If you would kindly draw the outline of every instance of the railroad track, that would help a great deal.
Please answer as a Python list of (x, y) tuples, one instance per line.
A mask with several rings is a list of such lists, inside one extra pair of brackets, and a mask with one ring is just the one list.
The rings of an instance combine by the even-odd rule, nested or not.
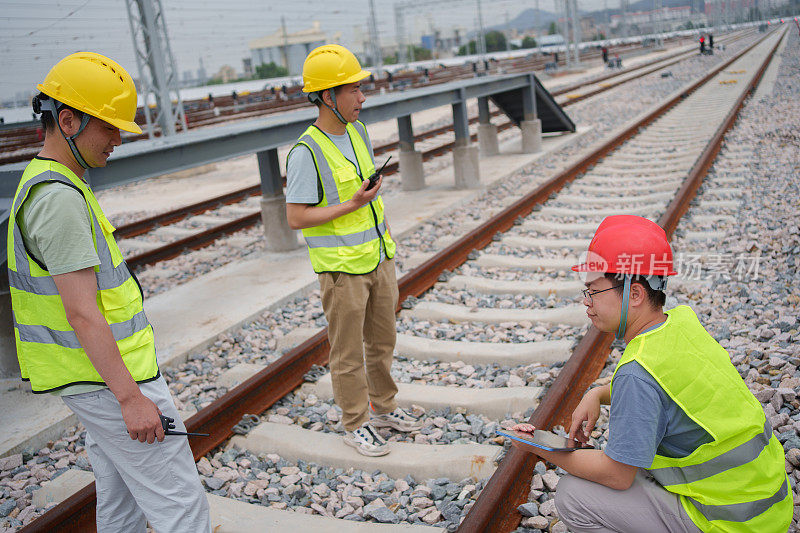
[[(218, 106), (214, 109), (210, 108), (203, 110), (198, 107), (209, 105), (202, 100), (185, 103), (189, 129), (211, 126), (236, 120), (242, 120), (259, 117), (272, 113), (289, 111), (309, 106), (305, 96), (298, 88), (292, 88), (289, 99), (285, 101), (278, 99), (264, 100), (267, 96), (267, 91), (252, 94), (244, 93), (242, 99), (257, 98), (257, 102), (234, 104), (230, 96), (217, 98)], [(8, 164), (28, 160), (37, 153), (43, 140), (37, 125), (14, 129), (10, 129), (0, 132), (0, 164)], [(475, 74), (469, 65), (432, 70), (429, 78), (425, 79), (422, 71), (399, 77), (398, 81), (406, 80), (407, 84), (401, 90), (444, 83), (460, 79), (472, 78)], [(541, 71), (549, 60), (546, 56), (520, 59), (493, 61), (491, 69), (497, 72), (513, 73), (520, 72)], [(581, 61), (591, 61), (600, 57), (600, 52), (593, 49), (586, 49), (581, 52)], [(388, 88), (388, 82), (379, 79), (365, 94), (375, 94)], [(624, 53), (644, 49), (637, 45), (626, 45), (610, 49), (610, 53)], [(145, 134), (135, 135), (131, 134), (124, 137), (124, 142), (133, 142), (150, 138)], [(666, 42), (678, 42), (682, 45), (686, 39), (678, 38)], [(136, 122), (143, 123), (144, 117), (140, 112)], [(559, 65), (565, 65), (564, 56), (559, 61)], [(718, 41), (723, 44), (723, 38)]]
[[(220, 96), (215, 99), (216, 107), (212, 109), (206, 100), (184, 101), (189, 129), (210, 126), (231, 121), (258, 117), (277, 112), (283, 112), (307, 106), (308, 102), (299, 87), (291, 87), (286, 101), (282, 100), (266, 90), (252, 93), (242, 93), (240, 103), (234, 103), (231, 96)], [(30, 159), (40, 147), (43, 139), (37, 126), (28, 126), (0, 131), (0, 164), (13, 163)], [(462, 66), (429, 69), (429, 76), (425, 79), (423, 71), (397, 75), (394, 82), (405, 83), (404, 89), (438, 84), (474, 76), (471, 65), (467, 64)], [(515, 72), (542, 70), (550, 58), (531, 55), (531, 57), (498, 60), (491, 62), (491, 68), (496, 71)], [(610, 48), (610, 53), (617, 53), (621, 54), (642, 49), (641, 45), (622, 45)], [(382, 79), (375, 82), (366, 94), (373, 94), (389, 89), (389, 81)], [(584, 49), (581, 54), (582, 61), (589, 61), (599, 58), (600, 52), (594, 49)], [(138, 135), (126, 135), (125, 142), (132, 142), (149, 138), (145, 133)], [(137, 116), (137, 122), (145, 121), (141, 110)], [(667, 42), (682, 42), (687, 39), (677, 38)], [(562, 57), (558, 64), (564, 65), (566, 58)]]
[[(188, 250), (197, 249), (207, 246), (220, 238), (256, 225), (262, 221), (257, 199), (261, 194), (260, 185), (254, 185), (121, 226), (116, 231), (117, 238), (121, 239), (123, 250), (128, 256), (127, 261), (134, 269), (173, 258)], [(645, 76), (696, 55), (694, 50), (668, 58), (651, 61), (620, 73), (609, 73), (585, 82), (580, 82), (563, 87), (553, 92), (559, 104), (565, 107), (614, 88), (622, 84)], [(452, 151), (454, 141), (442, 143), (430, 140), (452, 133), (452, 125), (445, 125), (419, 133), (414, 137), (417, 143), (430, 141), (416, 147), (422, 152), (424, 162)], [(398, 150), (399, 143), (395, 141), (375, 148), (375, 156)], [(388, 176), (399, 172), (399, 165), (396, 159), (386, 167), (384, 174)], [(124, 240), (141, 236), (155, 230), (157, 238), (131, 241), (126, 245)], [(497, 124), (499, 132), (513, 127), (513, 122), (506, 120)], [(728, 44), (743, 36), (735, 35), (722, 42)], [(477, 124), (477, 117), (471, 117), (470, 124)], [(182, 227), (168, 227), (180, 222)], [(472, 133), (473, 141), (477, 140), (477, 133)], [(500, 115), (500, 111), (493, 111), (494, 116)], [(190, 217), (196, 217), (191, 221), (186, 221)], [(218, 213), (216, 218), (210, 212)]]
[[(528, 321), (527, 331), (543, 331), (547, 339), (506, 345), (498, 352), (491, 343), (463, 342), (456, 350), (451, 341), (401, 334), (397, 350), (409, 359), (461, 360), (477, 368), (489, 361), (508, 366), (504, 374), (527, 377), (538, 368), (537, 377), (526, 381), (542, 387), (511, 387), (480, 390), (466, 382), (457, 388), (400, 384), (400, 403), (417, 403), (436, 413), (443, 391), (453, 392), (448, 405), (461, 405), (474, 413), (487, 414), (487, 392), (502, 391), (507, 405), (539, 402), (529, 422), (546, 429), (565, 422), (586, 387), (596, 379), (606, 363), (611, 337), (587, 326), (581, 308), (565, 295), (579, 290), (581, 285), (552, 276), (574, 262), (578, 252), (583, 251), (593, 230), (606, 213), (632, 213), (656, 219), (670, 237), (692, 201), (749, 92), (756, 85), (784, 34), (772, 33), (640, 118), (476, 229), (439, 252), (399, 281), (402, 306), (401, 323), (424, 323), (423, 331), (442, 317), (468, 331), (472, 323), (485, 330)], [(330, 386), (324, 371), (314, 371), (314, 378), (304, 385), (313, 366), (326, 364), (328, 345), (324, 329), (288, 352), (269, 366), (239, 377), (243, 382), (186, 420), (188, 430), (211, 433), (208, 439), (189, 438), (195, 458), (200, 460), (220, 445), (233, 444), (246, 451), (232, 457), (272, 462), (260, 464), (276, 473), (282, 463), (265, 456), (273, 452), (286, 459), (313, 448), (316, 463), (333, 468), (356, 464), (368, 471), (378, 467), (342, 445), (329, 418), (313, 432), (296, 415), (289, 425), (266, 421), (230, 442), (233, 427), (246, 413), (291, 414), (285, 403), (314, 397), (315, 404), (325, 403)], [(432, 486), (457, 491), (445, 506), (424, 513), (455, 514), (456, 520), (470, 506), (459, 531), (512, 531), (520, 520), (514, 508), (526, 499), (536, 457), (511, 448), (495, 468), (492, 463), (503, 450), (480, 430), (474, 435), (473, 442), (460, 445), (394, 444), (392, 453), (377, 463), (383, 473), (368, 477), (386, 481), (402, 479), (402, 473), (426, 463), (424, 455), (434, 449), (453, 454), (448, 461), (428, 462), (428, 477), (441, 476)], [(91, 484), (30, 524), (23, 531), (83, 531), (92, 529), (94, 488)], [(550, 300), (544, 309), (510, 309), (469, 303), (458, 305), (456, 290), (487, 280), (480, 292), (542, 295)], [(745, 180), (741, 175), (714, 180), (721, 188), (707, 192), (691, 213), (712, 221), (730, 217)], [(495, 471), (479, 494), (474, 481), (469, 488), (458, 481), (466, 470), (479, 477)], [(212, 507), (232, 510), (235, 502), (211, 495)], [(300, 493), (309, 466), (301, 463), (295, 479)], [(492, 272), (499, 269), (517, 279), (499, 283)], [(730, 156), (745, 163), (751, 155), (743, 150)], [(465, 434), (443, 416), (447, 431)], [(714, 237), (709, 233), (692, 237), (699, 243)], [(426, 492), (418, 486), (405, 489), (412, 495)], [(402, 508), (418, 513), (408, 497)], [(544, 382), (547, 373), (558, 376), (552, 383)], [(421, 372), (430, 362), (413, 365)], [(391, 491), (386, 487), (384, 498), (391, 502)], [(242, 474), (251, 467), (238, 463)], [(460, 275), (446, 274), (461, 267)], [(394, 481), (395, 492), (404, 484)], [(328, 512), (323, 504), (317, 512)]]

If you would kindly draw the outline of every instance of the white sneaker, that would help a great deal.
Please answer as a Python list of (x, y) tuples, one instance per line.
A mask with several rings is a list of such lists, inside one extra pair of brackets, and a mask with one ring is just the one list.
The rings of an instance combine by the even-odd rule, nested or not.
[(370, 423), (375, 427), (389, 427), (402, 432), (411, 432), (422, 428), (422, 423), (416, 418), (407, 413), (398, 406), (394, 411), (384, 414), (378, 414), (371, 412)]
[(366, 456), (382, 456), (389, 453), (389, 449), (386, 442), (371, 425), (367, 422), (357, 429), (353, 431), (346, 431), (344, 437), (344, 442), (355, 449), (359, 453)]

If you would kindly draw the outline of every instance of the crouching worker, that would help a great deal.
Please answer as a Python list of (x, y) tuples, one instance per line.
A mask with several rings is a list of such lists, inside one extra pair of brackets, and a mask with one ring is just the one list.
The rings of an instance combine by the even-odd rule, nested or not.
[(64, 58), (49, 71), (33, 102), (34, 112), (40, 113), (45, 132), (44, 146), (24, 171), (14, 197), (8, 225), (8, 270), (18, 359), (22, 378), (30, 381), (33, 392), (58, 394), (86, 428), (86, 450), (94, 472), (97, 495), (96, 531), (145, 533), (147, 521), (156, 532), (210, 532), (209, 508), (186, 436), (165, 436), (160, 414), (174, 419), (177, 431), (185, 430), (157, 364), (153, 329), (144, 313), (142, 288), (127, 266), (113, 236), (114, 227), (108, 222), (84, 176), (88, 168), (104, 167), (115, 147), (121, 145), (120, 130), (142, 133), (134, 121), (137, 109), (137, 95), (132, 77), (114, 61), (97, 53), (81, 52)]
[[(601, 331), (614, 333), (627, 344), (609, 385), (589, 390), (571, 416), (570, 437), (585, 443), (599, 418), (601, 404), (610, 404), (609, 437), (605, 450), (577, 450), (573, 452), (550, 452), (515, 443), (569, 472), (559, 483), (555, 500), (558, 514), (572, 532), (695, 532), (699, 531), (752, 532), (786, 532), (793, 514), (792, 492), (784, 469), (784, 454), (761, 407), (731, 363), (727, 352), (704, 329), (692, 309), (684, 305), (663, 311), (667, 276), (674, 275), (671, 250), (664, 231), (653, 222), (637, 216), (615, 216), (604, 219), (590, 243), (587, 261), (572, 268), (585, 276), (584, 304), (592, 324)], [(529, 432), (531, 426), (522, 424), (515, 427)]]

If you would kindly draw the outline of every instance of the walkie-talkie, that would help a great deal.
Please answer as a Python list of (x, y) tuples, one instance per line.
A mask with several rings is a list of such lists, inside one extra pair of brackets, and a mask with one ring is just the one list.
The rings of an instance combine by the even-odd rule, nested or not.
[(381, 173), (384, 169), (388, 163), (392, 156), (390, 155), (381, 167), (369, 177), (369, 184), (365, 190), (371, 190), (376, 184), (379, 178)]

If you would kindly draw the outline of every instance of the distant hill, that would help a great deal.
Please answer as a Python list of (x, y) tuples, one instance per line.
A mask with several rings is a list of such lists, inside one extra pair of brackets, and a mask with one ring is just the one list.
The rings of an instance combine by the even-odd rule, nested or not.
[[(516, 17), (503, 24), (492, 26), (487, 30), (511, 30), (524, 31), (532, 29), (536, 27), (547, 27), (553, 21), (557, 19), (557, 15), (549, 11), (530, 8), (523, 11)], [(630, 4), (628, 10), (630, 12), (648, 11), (652, 9), (653, 4), (652, 0), (639, 0)], [(668, 7), (691, 6), (693, 0), (662, 0), (662, 6)], [(596, 19), (604, 20), (606, 15), (605, 10), (598, 10), (589, 12), (581, 11), (582, 15), (593, 15)], [(618, 6), (618, 1), (613, 3), (617, 3), (617, 7), (608, 9), (608, 16), (619, 14), (620, 10)], [(699, 0), (699, 10), (704, 11), (704, 0)]]

